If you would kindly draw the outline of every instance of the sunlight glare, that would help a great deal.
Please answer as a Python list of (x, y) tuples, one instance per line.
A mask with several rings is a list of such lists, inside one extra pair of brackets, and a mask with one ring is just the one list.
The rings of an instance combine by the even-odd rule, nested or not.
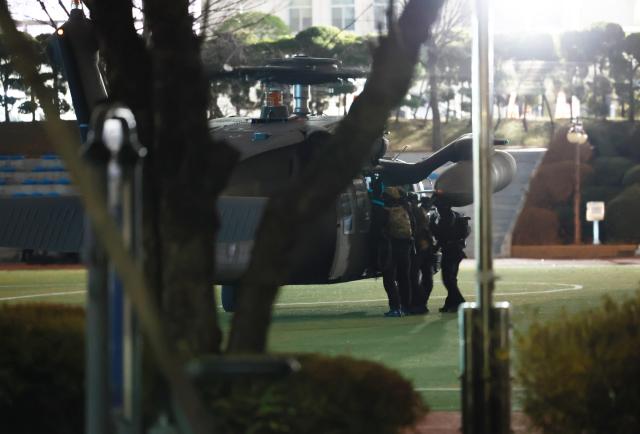
[[(493, 0), (494, 16), (494, 29), (496, 33), (534, 33), (547, 32), (556, 33), (580, 28), (584, 26), (585, 19), (602, 6), (592, 0)], [(589, 9), (590, 14), (585, 14), (585, 8)]]

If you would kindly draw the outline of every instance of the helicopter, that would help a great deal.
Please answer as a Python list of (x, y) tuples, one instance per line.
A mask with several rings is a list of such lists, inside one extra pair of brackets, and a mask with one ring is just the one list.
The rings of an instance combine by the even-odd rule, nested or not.
[[(222, 302), (224, 310), (232, 312), (234, 305), (234, 288), (249, 265), (255, 234), (269, 198), (289, 183), (296, 182), (296, 177), (323, 147), (342, 117), (313, 114), (309, 109), (310, 86), (365, 78), (367, 72), (343, 67), (340, 60), (297, 55), (269, 61), (264, 65), (240, 67), (208, 72), (211, 80), (247, 79), (261, 82), (266, 90), (259, 117), (230, 117), (211, 120), (209, 126), (212, 137), (217, 140), (224, 140), (240, 152), (240, 158), (218, 203), (221, 224), (216, 243), (216, 283), (222, 286)], [(430, 156), (416, 163), (408, 163), (393, 157), (386, 157), (390, 139), (382, 134), (372, 147), (373, 151), (351, 184), (337, 198), (335, 206), (318, 215), (295, 247), (288, 284), (323, 284), (352, 281), (380, 275), (380, 271), (371, 266), (370, 255), (373, 248), (371, 186), (375, 180), (386, 186), (404, 186), (420, 195), (435, 194), (453, 206), (465, 206), (473, 201), (471, 156), (472, 135), (461, 136)], [(89, 122), (92, 109), (107, 96), (97, 63), (97, 44), (89, 43), (92, 32), (92, 22), (78, 9), (74, 9), (68, 21), (53, 35), (52, 44), (66, 74), (81, 132)], [(510, 184), (516, 170), (515, 160), (506, 152), (495, 149), (492, 164), (494, 192)], [(424, 190), (421, 182), (436, 170), (441, 172), (431, 191)], [(82, 224), (76, 229), (82, 237)], [(77, 200), (73, 206), (81, 207)], [(505, 144), (500, 139), (495, 144)], [(286, 99), (292, 103), (292, 111)]]
[[(364, 75), (361, 71), (343, 68), (338, 60), (296, 55), (288, 58), (271, 60), (266, 65), (242, 67), (210, 74), (211, 79), (241, 79), (262, 82), (266, 90), (265, 100), (258, 117), (226, 118), (210, 121), (213, 138), (227, 141), (241, 152), (241, 159), (220, 199), (222, 223), (216, 246), (217, 278), (222, 285), (222, 299), (225, 310), (233, 309), (233, 284), (239, 280), (249, 263), (254, 234), (268, 198), (290, 182), (295, 182), (296, 175), (325, 143), (326, 139), (341, 120), (340, 116), (313, 115), (308, 108), (310, 86), (360, 78)], [(421, 195), (437, 192), (439, 199), (455, 206), (472, 204), (471, 134), (460, 137), (429, 157), (417, 163), (407, 163), (396, 158), (385, 157), (388, 150), (388, 137), (382, 135), (373, 146), (373, 151), (360, 174), (337, 199), (336, 206), (319, 216), (297, 245), (288, 284), (319, 284), (351, 281), (380, 275), (380, 271), (371, 266), (369, 253), (376, 248), (372, 244), (371, 193), (374, 180), (386, 186), (403, 186)], [(510, 183), (516, 170), (515, 161), (507, 152), (496, 150), (492, 165), (494, 190), (499, 191)], [(423, 190), (422, 183), (431, 173), (449, 164), (430, 190)], [(285, 103), (285, 86), (291, 86), (292, 112)], [(496, 140), (495, 144), (505, 144), (505, 140)]]

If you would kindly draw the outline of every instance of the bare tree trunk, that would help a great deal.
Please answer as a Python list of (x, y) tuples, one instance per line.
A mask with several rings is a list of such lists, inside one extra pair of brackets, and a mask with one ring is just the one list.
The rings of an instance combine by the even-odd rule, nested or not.
[(3, 85), (3, 104), (5, 118), (5, 122), (10, 122), (8, 103), (7, 96), (7, 88), (3, 81), (2, 85)]
[(425, 129), (428, 124), (428, 116), (431, 109), (431, 106), (429, 102), (426, 107), (423, 126)]
[(542, 95), (544, 105), (548, 113), (552, 131), (555, 129), (555, 120), (548, 100), (545, 94)]
[(219, 106), (217, 101), (218, 97), (218, 92), (214, 90), (212, 86), (210, 86), (209, 111), (208, 109), (209, 119), (212, 119), (224, 117), (224, 115), (221, 110)]
[[(409, 88), (420, 46), (428, 38), (428, 30), (436, 17), (442, 1), (410, 0), (396, 25), (392, 24), (389, 37), (382, 37), (374, 55), (372, 70), (364, 90), (353, 104), (348, 115), (339, 125), (326, 148), (288, 189), (270, 200), (258, 231), (250, 265), (242, 280), (238, 296), (237, 310), (233, 318), (228, 349), (233, 352), (264, 352), (267, 345), (267, 332), (271, 319), (272, 306), (279, 286), (285, 283), (289, 265), (291, 248), (303, 226), (328, 207), (335, 206), (335, 198), (353, 181), (370, 153), (370, 149), (375, 140), (382, 132), (391, 110), (399, 104)], [(330, 172), (325, 167), (333, 167)]]
[(446, 104), (445, 122), (445, 124), (447, 124), (449, 123), (450, 105), (450, 101), (451, 100), (447, 99)]
[(438, 82), (437, 79), (437, 60), (434, 49), (428, 51), (429, 58), (427, 60), (427, 71), (429, 75), (429, 102), (432, 113), (432, 148), (434, 151), (443, 147), (442, 131), (439, 107)]
[(527, 112), (527, 105), (526, 99), (523, 104), (523, 113), (522, 111), (523, 117), (522, 121), (523, 125), (523, 128), (525, 132), (528, 132)]
[(631, 74), (630, 79), (629, 101), (628, 120), (631, 122), (635, 122), (636, 101), (635, 100), (635, 91), (633, 83), (636, 72), (640, 67), (640, 64), (634, 67)]
[(441, 122), (439, 108), (439, 103), (437, 85), (435, 74), (430, 74), (430, 106), (432, 114), (432, 149), (435, 150), (442, 148), (443, 144)]

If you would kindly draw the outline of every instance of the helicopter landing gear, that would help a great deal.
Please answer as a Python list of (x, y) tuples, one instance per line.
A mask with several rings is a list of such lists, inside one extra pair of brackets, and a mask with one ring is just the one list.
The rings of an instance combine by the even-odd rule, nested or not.
[(236, 297), (235, 287), (228, 285), (222, 285), (221, 290), (221, 299), (223, 310), (226, 312), (234, 312), (235, 309)]

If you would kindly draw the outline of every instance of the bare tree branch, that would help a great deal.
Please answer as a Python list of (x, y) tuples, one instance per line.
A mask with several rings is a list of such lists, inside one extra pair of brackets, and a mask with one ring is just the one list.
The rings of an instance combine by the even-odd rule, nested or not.
[(404, 10), (396, 26), (391, 26), (389, 35), (380, 39), (380, 43), (374, 54), (371, 73), (364, 90), (351, 107), (349, 114), (341, 121), (324, 152), (311, 162), (299, 178), (283, 193), (275, 196), (269, 201), (255, 242), (250, 265), (241, 282), (236, 313), (233, 318), (228, 348), (230, 352), (248, 353), (265, 351), (267, 342), (267, 330), (271, 320), (272, 305), (279, 286), (285, 283), (291, 261), (290, 255), (301, 230), (326, 208), (335, 206), (335, 198), (354, 180), (370, 153), (374, 142), (382, 133), (390, 112), (403, 98), (410, 85), (421, 44), (428, 38), (428, 29), (435, 20), (442, 0), (411, 0)]
[(85, 209), (105, 250), (109, 256), (124, 284), (125, 290), (136, 312), (149, 343), (156, 356), (157, 361), (171, 388), (176, 402), (184, 412), (195, 433), (211, 433), (211, 423), (193, 386), (187, 379), (175, 354), (163, 331), (164, 327), (159, 318), (159, 310), (147, 286), (138, 264), (128, 253), (116, 224), (110, 217), (106, 207), (106, 200), (100, 189), (95, 174), (80, 159), (77, 152), (79, 145), (77, 137), (72, 136), (61, 122), (56, 108), (46, 88), (38, 76), (34, 54), (28, 44), (19, 34), (11, 17), (5, 0), (0, 0), (0, 26), (12, 51), (16, 54), (16, 66), (24, 79), (33, 89), (43, 108), (47, 119), (46, 127), (50, 137), (56, 137), (57, 150), (62, 157), (81, 194)]

